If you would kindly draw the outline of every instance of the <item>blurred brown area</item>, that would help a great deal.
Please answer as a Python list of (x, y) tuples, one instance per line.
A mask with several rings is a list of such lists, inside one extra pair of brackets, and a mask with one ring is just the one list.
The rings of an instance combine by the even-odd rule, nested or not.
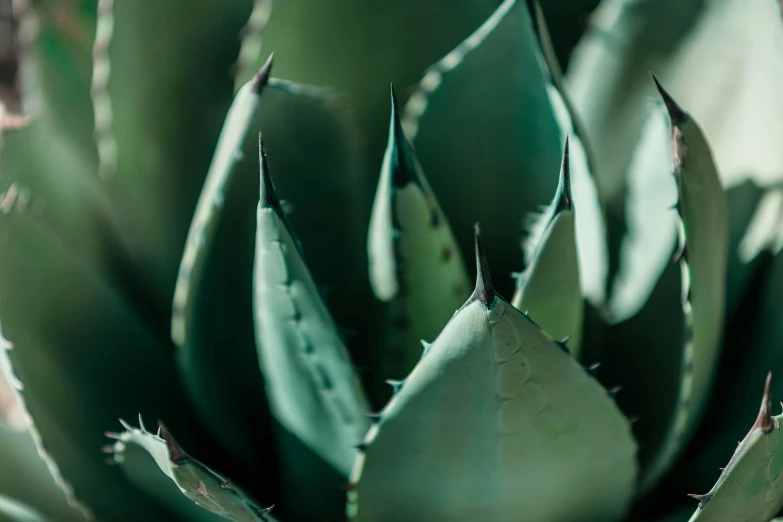
[(15, 395), (9, 383), (5, 380), (4, 376), (0, 373), (0, 422), (4, 423), (15, 429), (21, 430), (25, 428), (26, 424), (24, 412)]
[(16, 112), (20, 104), (20, 96), (17, 79), (18, 65), (14, 13), (14, 0), (0, 0), (0, 100), (11, 112)]
[[(13, 0), (0, 0), (0, 102), (10, 109), (15, 110), (19, 107), (20, 99), (17, 83), (18, 60), (16, 50), (13, 11)], [(22, 413), (12, 389), (0, 371), (0, 420), (16, 428), (23, 428)], [(4, 349), (2, 343), (0, 338), (0, 350)]]

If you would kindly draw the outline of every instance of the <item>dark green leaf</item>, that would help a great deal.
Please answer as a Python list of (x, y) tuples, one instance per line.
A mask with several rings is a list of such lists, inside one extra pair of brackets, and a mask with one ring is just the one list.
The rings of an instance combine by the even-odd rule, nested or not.
[[(506, 0), (485, 24), (428, 71), (406, 107), (409, 134), (416, 128), (414, 143), (419, 159), (455, 231), (466, 230), (477, 220), (487, 229), (486, 241), (494, 257), (492, 261), (499, 274), (508, 274), (519, 269), (520, 253), (519, 249), (525, 217), (550, 199), (556, 185), (556, 176), (562, 153), (559, 128), (547, 92), (545, 74), (528, 9), (523, 1)], [(471, 250), (469, 235), (458, 235), (464, 255)], [(511, 279), (500, 278), (499, 288), (511, 294)]]

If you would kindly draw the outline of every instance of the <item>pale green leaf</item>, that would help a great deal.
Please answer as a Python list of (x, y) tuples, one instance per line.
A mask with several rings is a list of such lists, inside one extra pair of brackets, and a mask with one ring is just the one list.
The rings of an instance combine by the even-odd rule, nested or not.
[[(779, 321), (783, 295), (783, 253), (772, 256), (765, 252), (756, 260), (758, 265), (743, 296), (736, 304), (737, 312), (727, 324), (719, 371), (716, 380), (718, 384), (713, 392), (710, 404), (698, 431), (705, 435), (699, 444), (691, 445), (674, 474), (676, 488), (703, 491), (711, 487), (718, 475), (717, 466), (723, 465), (747, 430), (748, 419), (752, 419), (758, 408), (758, 387), (770, 370), (776, 375), (783, 370), (783, 351), (779, 349), (783, 340), (783, 321)], [(783, 397), (783, 379), (774, 379), (771, 386), (772, 397)]]
[[(201, 522), (217, 522), (223, 518), (239, 522), (273, 522), (277, 520), (269, 514), (270, 508), (260, 508), (237, 486), (191, 456), (181, 448), (163, 425), (159, 424), (157, 435), (147, 431), (139, 416), (139, 428), (134, 428), (122, 420), (125, 431), (118, 433), (106, 433), (116, 441), (105, 449), (132, 480), (153, 496), (189, 520)], [(153, 459), (136, 454), (128, 454), (134, 446), (144, 449)], [(165, 476), (170, 480), (159, 480)]]
[[(528, 214), (549, 201), (556, 186), (556, 175), (562, 154), (560, 131), (547, 90), (547, 75), (541, 62), (539, 46), (530, 14), (523, 0), (505, 0), (488, 19), (457, 47), (428, 69), (405, 107), (405, 126), (423, 168), (454, 230), (467, 230), (478, 220), (487, 228), (485, 240), (493, 253), (493, 264), (502, 275), (519, 270), (521, 241), (524, 221)], [(464, 256), (470, 253), (470, 236), (459, 234), (458, 240)], [(512, 280), (503, 278), (499, 282), (499, 287), (510, 294)]]
[[(607, 232), (604, 220), (604, 212), (595, 183), (592, 150), (583, 127), (564, 86), (560, 66), (555, 56), (547, 25), (538, 1), (528, 0), (528, 6), (539, 48), (539, 60), (545, 75), (547, 94), (560, 131), (560, 143), (570, 140), (569, 151), (572, 192), (575, 204), (579, 209), (579, 217), (576, 221), (576, 238), (580, 277), (579, 282), (583, 296), (595, 306), (603, 306), (609, 266), (607, 243)], [(532, 257), (532, 251), (541, 240), (534, 232), (524, 244), (527, 263)]]
[(452, 231), (419, 165), (403, 131), (397, 111), (396, 99), (392, 91), (392, 111), (388, 143), (372, 213), (368, 241), (370, 279), (375, 294), (384, 304), (384, 334), (376, 356), (379, 358), (377, 370), (383, 379), (402, 379), (409, 373), (421, 356), (420, 340), (433, 340), (461, 304), (469, 288), (466, 268)]
[(601, 169), (603, 192), (618, 195), (634, 143), (642, 128), (644, 99), (653, 92), (645, 75), (652, 69), (699, 122), (714, 151), (720, 177), (727, 190), (750, 179), (760, 186), (776, 186), (777, 190), (766, 196), (747, 232), (739, 253), (745, 263), (765, 248), (779, 249), (783, 241), (779, 228), (783, 207), (780, 185), (783, 180), (783, 155), (777, 145), (783, 138), (783, 103), (775, 87), (783, 81), (783, 29), (779, 2), (772, 0), (605, 0), (594, 15), (592, 27), (574, 53), (569, 71), (569, 85), (577, 107), (595, 144)]
[[(20, 432), (0, 424), (0, 495), (5, 495), (24, 503), (49, 518), (65, 522), (81, 522), (87, 520), (84, 513), (77, 508), (69, 505), (66, 494), (56, 482), (47, 465), (51, 463), (41, 457), (32, 433), (25, 430)], [(0, 366), (4, 355), (0, 353)]]
[[(257, 215), (257, 231), (254, 276), (254, 303), (257, 349), (272, 414), (281, 426), (278, 455), (281, 462), (283, 487), (291, 497), (285, 501), (286, 510), (301, 513), (310, 518), (320, 511), (328, 513), (344, 494), (341, 482), (347, 478), (357, 453), (355, 447), (362, 439), (369, 425), (367, 403), (348, 354), (301, 255), (300, 247), (292, 232), (273, 187), (263, 146), (259, 144), (261, 175), (261, 192)], [(297, 501), (302, 495), (308, 495), (308, 502)]]
[(575, 358), (579, 360), (584, 309), (581, 291), (576, 239), (576, 222), (578, 218), (571, 190), (569, 147), (566, 141), (558, 189), (553, 201), (542, 217), (545, 221), (543, 231), (526, 271), (518, 277), (518, 285), (512, 301), (514, 307), (529, 314), (550, 336), (565, 343)]
[[(253, 123), (271, 72), (272, 56), (264, 65), (238, 92), (227, 114), (194, 214), (181, 262), (173, 299), (172, 338), (178, 346), (179, 369), (190, 398), (204, 424), (226, 448), (249, 461), (256, 453), (254, 445), (259, 435), (251, 427), (254, 421), (261, 420), (263, 409), (259, 407), (261, 388), (259, 372), (247, 372), (247, 362), (237, 346), (232, 352), (229, 339), (219, 316), (214, 317), (214, 324), (202, 310), (214, 305), (213, 282), (207, 278), (220, 276), (214, 271), (208, 271), (210, 254), (221, 256), (222, 252), (213, 252), (215, 245), (214, 237), (220, 224), (226, 196), (232, 183), (236, 165), (241, 159), (247, 135)], [(233, 230), (222, 230), (222, 234), (231, 234)], [(226, 308), (226, 303), (218, 303), (219, 307)], [(255, 401), (250, 398), (254, 395), (259, 398)], [(238, 268), (240, 260), (234, 259)], [(252, 355), (252, 348), (245, 355)], [(249, 273), (247, 284), (251, 284)]]
[(648, 78), (649, 70), (659, 71), (680, 45), (694, 25), (706, 0), (685, 1), (675, 0), (603, 0), (592, 16), (588, 31), (572, 54), (567, 77), (568, 90), (593, 146), (595, 156), (597, 180), (601, 197), (616, 204), (622, 199), (625, 176), (645, 120), (645, 98), (654, 94)]
[(728, 249), (728, 224), (726, 195), (720, 182), (710, 148), (699, 126), (674, 101), (656, 81), (672, 121), (672, 146), (678, 191), (677, 211), (681, 219), (678, 257), (682, 275), (682, 304), (686, 323), (678, 402), (671, 418), (670, 426), (643, 477), (641, 487), (644, 492), (658, 481), (691, 438), (711, 395), (722, 342)]
[(636, 473), (636, 447), (628, 423), (605, 390), (531, 320), (495, 294), (477, 232), (477, 286), (472, 296), (458, 311), (383, 411), (368, 435), (362, 456), (356, 462), (347, 509), (349, 518), (356, 521), (426, 520), (431, 522), (489, 520), (501, 522), (516, 522), (522, 517), (541, 522), (566, 520), (621, 521), (633, 496)]
[(0, 495), (0, 522), (45, 522), (46, 519), (30, 508), (12, 499), (2, 495)]
[(699, 499), (699, 506), (691, 518), (690, 522), (766, 522), (779, 512), (783, 505), (783, 439), (780, 424), (783, 415), (771, 416), (770, 374), (768, 374), (761, 406), (757, 419), (746, 436), (740, 443), (712, 489), (706, 495), (691, 495)]
[(669, 118), (663, 105), (650, 106), (644, 129), (635, 150), (629, 167), (625, 218), (627, 231), (620, 248), (620, 270), (614, 279), (613, 292), (607, 305), (613, 322), (621, 322), (637, 314), (646, 303), (666, 266), (670, 261), (677, 239), (677, 215), (673, 207), (677, 199), (677, 186), (670, 174), (673, 162), (669, 132)]

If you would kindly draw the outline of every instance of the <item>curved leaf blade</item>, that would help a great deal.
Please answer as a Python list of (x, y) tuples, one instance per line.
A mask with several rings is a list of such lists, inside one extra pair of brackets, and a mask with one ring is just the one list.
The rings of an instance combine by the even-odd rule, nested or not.
[[(113, 286), (101, 278), (88, 249), (69, 248), (51, 229), (45, 219), (29, 210), (0, 214), (0, 317), (9, 340), (15, 344), (9, 355), (17, 376), (25, 386), (25, 403), (40, 434), (40, 444), (57, 464), (65, 480), (71, 484), (75, 495), (100, 517), (116, 520), (160, 520), (168, 515), (129, 484), (118, 471), (107, 468), (96, 449), (101, 445), (99, 435), (113, 424), (111, 420), (134, 405), (152, 414), (166, 414), (173, 424), (201, 435), (183, 405), (185, 398), (174, 376), (176, 371), (170, 349), (145, 320), (120, 297)], [(119, 389), (116, 371), (122, 369)], [(143, 383), (154, 381), (157, 386), (149, 387)], [(45, 297), (47, 306), (40, 306)]]
[(0, 425), (0, 459), (6, 472), (0, 472), (0, 495), (9, 495), (50, 516), (69, 521), (92, 520), (93, 514), (89, 508), (75, 498), (71, 485), (64, 480), (56, 463), (43, 445), (40, 433), (27, 410), (23, 393), (24, 386), (15, 373), (8, 353), (13, 349), (13, 345), (4, 338), (0, 327), (0, 379), (8, 388), (8, 392), (19, 423), (18, 427)]
[(517, 289), (512, 300), (512, 305), (521, 311), (528, 313), (547, 334), (556, 339), (568, 340), (567, 347), (578, 361), (580, 353), (584, 308), (580, 285), (580, 278), (576, 240), (576, 211), (571, 190), (571, 180), (568, 141), (566, 141), (558, 189), (554, 199), (545, 213), (540, 218), (544, 227), (527, 270), (518, 277)]
[(194, 290), (192, 280), (198, 278), (200, 268), (199, 259), (214, 232), (215, 225), (224, 204), (225, 190), (230, 182), (234, 169), (242, 154), (241, 150), (259, 104), (262, 91), (267, 85), (271, 71), (273, 56), (271, 54), (267, 61), (254, 77), (240, 88), (226, 116), (194, 215), (180, 267), (174, 298), (174, 311), (172, 321), (172, 337), (177, 345), (184, 345), (187, 337), (186, 317), (190, 293)]
[[(239, 50), (238, 34), (252, 7), (250, 0), (240, 0), (219, 4), (200, 0), (185, 7), (179, 2), (115, 2), (112, 43), (109, 53), (112, 78), (107, 90), (112, 100), (112, 127), (117, 146), (117, 172), (108, 187), (114, 197), (114, 205), (122, 210), (122, 229), (137, 265), (142, 267), (150, 289), (155, 292), (162, 308), (168, 307), (192, 213), (225, 116), (234, 96), (234, 86), (230, 70)], [(214, 35), (208, 40), (203, 39), (204, 34)]]
[[(418, 130), (412, 140), (422, 166), (455, 230), (466, 230), (478, 220), (485, 225), (487, 232), (485, 239), (495, 257), (492, 261), (499, 273), (509, 274), (519, 269), (521, 228), (528, 213), (549, 201), (557, 183), (555, 176), (562, 156), (562, 140), (548, 94), (537, 41), (530, 15), (523, 0), (505, 0), (487, 21), (454, 50), (428, 69), (419, 86), (425, 93), (430, 85), (438, 88), (426, 96), (426, 110), (422, 109), (422, 98), (414, 93), (406, 105), (405, 113), (417, 118)], [(468, 237), (459, 240), (463, 255), (469, 255), (472, 246)], [(501, 281), (500, 287), (511, 293), (511, 280)]]
[(49, 456), (36, 444), (37, 432), (33, 435), (35, 429), (22, 431), (16, 431), (0, 425), (0, 460), (2, 467), (0, 474), (0, 495), (9, 496), (29, 506), (48, 518), (70, 522), (79, 522), (91, 519), (92, 513), (84, 506), (68, 502), (74, 500), (68, 497), (67, 486), (58, 481), (52, 474), (51, 468), (54, 464)]
[[(774, 375), (783, 369), (783, 354), (778, 348), (783, 340), (783, 325), (779, 319), (783, 289), (783, 255), (779, 254), (773, 257), (767, 253), (757, 260), (757, 269), (742, 299), (736, 304), (737, 312), (727, 324), (725, 340), (717, 380), (720, 385), (715, 388), (710, 404), (695, 438), (673, 475), (677, 488), (700, 491), (706, 490), (714, 484), (717, 475), (716, 466), (723, 465), (747, 430), (747, 419), (753, 418), (758, 408), (756, 389), (770, 370)], [(771, 395), (776, 396), (783, 394), (783, 381), (776, 379), (771, 383)]]
[(467, 272), (452, 231), (421, 169), (403, 130), (397, 110), (395, 93), (392, 89), (392, 110), (388, 143), (372, 213), (368, 238), (368, 248), (370, 279), (376, 297), (385, 302), (384, 311), (385, 331), (377, 355), (379, 359), (377, 371), (383, 379), (402, 379), (409, 373), (421, 356), (419, 341), (433, 339), (461, 304), (462, 298), (468, 290)]
[[(259, 46), (264, 54), (273, 51), (286, 59), (277, 65), (277, 72), (282, 77), (305, 84), (328, 86), (348, 95), (355, 111), (353, 131), (364, 138), (362, 161), (367, 165), (376, 165), (380, 162), (386, 142), (387, 90), (389, 81), (405, 87), (415, 84), (426, 67), (447, 53), (486, 19), (498, 5), (498, 0), (434, 0), (424, 3), (417, 0), (400, 0), (391, 5), (379, 6), (351, 0), (332, 0), (316, 4), (303, 0), (275, 2)], [(361, 220), (362, 237), (366, 239), (367, 218), (376, 183), (371, 168), (356, 182), (360, 199), (366, 203)], [(246, 82), (249, 72), (261, 65), (259, 60), (238, 79)]]
[(696, 118), (712, 146), (721, 179), (727, 190), (751, 181), (761, 187), (774, 189), (763, 198), (751, 223), (739, 248), (741, 263), (748, 263), (762, 250), (770, 248), (776, 253), (783, 244), (778, 232), (783, 208), (783, 192), (779, 189), (783, 175), (783, 158), (777, 146), (783, 135), (783, 105), (773, 86), (783, 81), (783, 26), (780, 22), (780, 5), (773, 0), (730, 0), (718, 2), (699, 0), (690, 2), (637, 0), (604, 1), (594, 17), (595, 24), (574, 54), (569, 73), (574, 98), (591, 136), (595, 138), (599, 161), (610, 169), (598, 169), (606, 179), (602, 184), (602, 192), (609, 190), (605, 185), (613, 180), (621, 181), (630, 157), (631, 144), (641, 130), (643, 99), (653, 93), (645, 75), (651, 68)]
[[(229, 276), (223, 266), (218, 264), (219, 271), (214, 269), (216, 261), (213, 257), (224, 253), (214, 250), (222, 245), (215, 234), (232, 234), (233, 230), (226, 228), (230, 217), (223, 214), (226, 197), (232, 195), (233, 175), (241, 158), (247, 135), (255, 120), (262, 95), (270, 76), (273, 56), (238, 92), (227, 114), (189, 230), (174, 292), (171, 336), (177, 346), (179, 370), (190, 399), (203, 422), (222, 444), (246, 460), (253, 460), (257, 452), (253, 444), (259, 440), (257, 423), (265, 417), (261, 400), (263, 389), (260, 373), (247, 366), (254, 356), (250, 344), (243, 348), (242, 343), (252, 343), (252, 331), (247, 332), (239, 325), (231, 326), (215, 312), (226, 307), (214, 285), (219, 283), (226, 286)], [(232, 255), (233, 273), (240, 269), (241, 261)], [(252, 274), (248, 271), (246, 285), (252, 286)], [(251, 249), (247, 249), (247, 263), (252, 263)], [(252, 220), (252, 212), (245, 212), (247, 219)], [(232, 237), (231, 241), (239, 241), (241, 237)], [(232, 203), (239, 206), (235, 197)]]
[[(120, 433), (106, 433), (109, 437), (115, 439), (115, 443), (105, 448), (131, 479), (140, 479), (142, 487), (161, 499), (189, 520), (212, 522), (225, 519), (241, 522), (275, 522), (275, 518), (269, 514), (272, 508), (260, 508), (244, 493), (231, 482), (197, 460), (183, 450), (161, 423), (156, 434), (147, 431), (140, 416), (138, 429), (121, 420), (126, 430)], [(145, 461), (128, 462), (128, 446), (136, 445), (146, 451), (154, 462)], [(158, 481), (150, 468), (156, 463), (159, 477), (161, 471), (171, 482)], [(180, 494), (199, 507), (198, 509), (187, 509), (180, 500)]]
[(466, 521), (484, 517), (500, 521), (518, 521), (521, 513), (533, 520), (620, 520), (631, 501), (636, 474), (635, 445), (629, 425), (606, 391), (529, 319), (497, 295), (490, 279), (477, 229), (477, 283), (473, 295), (457, 313), (381, 414), (379, 423), (372, 427), (354, 471), (347, 510), (351, 521), (409, 519), (439, 521)]
[[(283, 507), (306, 519), (315, 519), (341, 503), (340, 481), (347, 478), (356, 455), (355, 445), (361, 441), (369, 425), (366, 400), (343, 343), (303, 260), (299, 244), (295, 238), (273, 186), (262, 142), (259, 146), (261, 178), (257, 222), (256, 254), (254, 273), (254, 307), (257, 350), (272, 413), (280, 425), (279, 456), (282, 465), (284, 490), (291, 496)], [(309, 502), (295, 501), (303, 494), (311, 495)]]
[(577, 112), (584, 124), (595, 154), (597, 182), (602, 199), (617, 204), (622, 201), (625, 175), (645, 120), (645, 98), (654, 92), (648, 82), (648, 71), (660, 69), (682, 43), (696, 23), (706, 1), (681, 2), (677, 0), (609, 0), (601, 3), (592, 17), (593, 23), (572, 54), (566, 82)]
[[(605, 303), (609, 272), (614, 273), (607, 243), (611, 239), (606, 226), (605, 211), (597, 189), (594, 171), (595, 163), (590, 143), (568, 93), (565, 88), (560, 65), (557, 60), (545, 18), (538, 0), (527, 0), (528, 7), (539, 49), (539, 60), (545, 76), (547, 92), (560, 132), (560, 143), (570, 140), (570, 171), (572, 175), (572, 189), (574, 201), (579, 210), (579, 218), (576, 222), (576, 239), (582, 294), (593, 306), (602, 307)], [(523, 246), (534, 248), (537, 244), (534, 233)], [(533, 252), (526, 252), (525, 260), (530, 261)]]
[(699, 500), (699, 507), (691, 518), (691, 522), (755, 521), (769, 520), (783, 508), (783, 437), (780, 426), (783, 415), (773, 417), (771, 414), (770, 373), (767, 377), (760, 411), (753, 426), (739, 445), (713, 488), (706, 495), (690, 495)]
[(46, 522), (46, 519), (28, 507), (12, 499), (2, 495), (0, 495), (0, 521), (5, 522)]
[(672, 146), (678, 191), (677, 211), (681, 219), (679, 245), (677, 256), (682, 273), (682, 303), (686, 323), (683, 358), (678, 402), (667, 434), (642, 479), (641, 490), (648, 490), (665, 472), (693, 434), (710, 397), (722, 342), (728, 249), (728, 228), (726, 195), (719, 179), (709, 146), (698, 125), (674, 101), (655, 79), (671, 119), (672, 125)]
[(669, 134), (669, 117), (664, 105), (651, 106), (639, 142), (634, 151), (629, 168), (625, 219), (627, 231), (620, 248), (620, 269), (614, 280), (613, 291), (607, 304), (612, 322), (622, 322), (637, 314), (647, 302), (655, 286), (669, 263), (677, 241), (677, 216), (672, 207), (677, 200), (677, 187), (670, 175), (673, 159)]

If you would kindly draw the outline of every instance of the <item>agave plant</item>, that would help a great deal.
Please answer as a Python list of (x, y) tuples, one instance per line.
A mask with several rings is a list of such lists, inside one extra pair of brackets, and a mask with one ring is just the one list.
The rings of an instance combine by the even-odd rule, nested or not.
[(587, 522), (622, 521), (768, 522), (783, 508), (781, 417), (772, 415), (771, 398), (783, 398), (782, 385), (770, 375), (780, 367), (783, 176), (783, 100), (773, 88), (783, 80), (783, 18), (776, 0), (603, 0), (563, 74), (540, 7), (534, 0), (397, 2), (189, 1), (39, 0), (13, 3), (14, 40), (0, 57), (12, 80), (3, 82), (1, 109), (0, 242), (0, 520), (23, 521), (429, 521)]

